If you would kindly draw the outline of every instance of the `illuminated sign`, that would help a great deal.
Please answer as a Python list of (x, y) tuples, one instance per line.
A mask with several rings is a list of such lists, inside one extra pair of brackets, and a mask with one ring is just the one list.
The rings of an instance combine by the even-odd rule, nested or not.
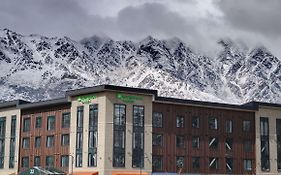
[(78, 101), (84, 104), (87, 104), (91, 102), (91, 100), (96, 99), (94, 98), (98, 98), (94, 95), (87, 95), (83, 96), (79, 96), (77, 99)]
[(133, 103), (137, 100), (143, 100), (143, 98), (138, 96), (129, 95), (125, 95), (121, 93), (117, 93), (117, 99), (118, 99), (126, 103)]

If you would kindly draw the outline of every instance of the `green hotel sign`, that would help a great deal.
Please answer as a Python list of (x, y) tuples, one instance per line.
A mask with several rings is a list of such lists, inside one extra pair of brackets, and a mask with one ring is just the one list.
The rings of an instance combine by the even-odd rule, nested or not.
[(143, 100), (143, 98), (138, 96), (128, 95), (123, 94), (121, 93), (117, 93), (117, 96), (116, 94), (117, 99), (118, 99), (126, 103), (133, 103), (138, 100)]
[(97, 97), (94, 95), (85, 95), (83, 96), (78, 96), (77, 100), (79, 101), (77, 102), (80, 102), (84, 104), (86, 104), (90, 103), (92, 99), (96, 99)]

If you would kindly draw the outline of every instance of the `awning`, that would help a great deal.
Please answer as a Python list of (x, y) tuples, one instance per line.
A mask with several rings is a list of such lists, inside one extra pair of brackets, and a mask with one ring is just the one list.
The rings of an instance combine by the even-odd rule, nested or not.
[(38, 167), (35, 167), (31, 168), (19, 174), (20, 175), (65, 175), (67, 174), (59, 170), (52, 168), (45, 169), (45, 168)]

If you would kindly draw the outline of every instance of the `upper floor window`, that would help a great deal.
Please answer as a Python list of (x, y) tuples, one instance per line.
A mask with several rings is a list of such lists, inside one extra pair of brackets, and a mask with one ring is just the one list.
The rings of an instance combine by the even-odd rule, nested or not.
[(176, 127), (179, 128), (184, 128), (184, 117), (182, 116), (177, 116), (176, 119)]
[(54, 156), (46, 156), (46, 167), (54, 167)]
[(209, 148), (213, 149), (217, 149), (218, 147), (219, 142), (217, 137), (213, 137), (209, 138)]
[(184, 161), (185, 157), (183, 156), (177, 156), (176, 159), (176, 165), (177, 169), (185, 167), (184, 166)]
[(193, 117), (192, 118), (192, 127), (195, 128), (199, 128), (199, 117), (195, 116)]
[(159, 128), (163, 127), (163, 117), (162, 113), (158, 112), (153, 112), (153, 119), (152, 123), (154, 128)]
[(226, 133), (230, 133), (229, 134), (233, 132), (233, 124), (232, 120), (226, 120)]
[(192, 168), (195, 170), (199, 170), (200, 168), (200, 157), (192, 157)]
[(40, 116), (38, 117), (36, 117), (35, 129), (36, 128), (41, 128), (42, 126), (42, 117)]
[(69, 144), (69, 134), (63, 134), (61, 137), (61, 145), (64, 146), (68, 146)]
[(53, 147), (55, 143), (53, 142), (55, 142), (54, 138), (55, 140), (54, 135), (50, 135), (52, 136), (47, 136), (46, 141), (46, 147)]
[(24, 168), (28, 168), (29, 166), (29, 157), (22, 157), (22, 166), (20, 167)]
[(152, 163), (153, 171), (161, 171), (163, 168), (163, 157), (161, 156), (153, 156), (152, 159)]
[(243, 160), (244, 164), (244, 170), (247, 171), (251, 171), (252, 169), (252, 160), (248, 159), (245, 159)]
[(29, 148), (30, 140), (30, 138), (26, 137), (27, 138), (23, 138), (22, 141), (22, 148), (26, 148), (24, 149)]
[(231, 138), (226, 138), (225, 146), (227, 151), (231, 151), (233, 147), (233, 139)]
[(70, 126), (70, 113), (63, 113), (62, 116), (62, 126), (60, 127), (65, 128), (69, 128)]
[(41, 145), (41, 138), (42, 137), (38, 136), (36, 137), (35, 138), (35, 148), (39, 148)]
[(176, 135), (176, 146), (179, 148), (184, 148), (184, 136), (178, 135)]
[(243, 131), (247, 131), (245, 132), (250, 131), (251, 127), (251, 122), (246, 120), (244, 120), (243, 123)]
[(200, 144), (200, 138), (198, 136), (194, 136), (193, 138), (192, 136), (192, 147), (195, 148), (199, 148)]
[(153, 133), (152, 138), (152, 145), (155, 146), (162, 146), (163, 144), (163, 135), (161, 134)]
[(54, 130), (55, 128), (55, 116), (48, 116), (47, 121), (47, 130)]
[(124, 126), (126, 123), (126, 106), (122, 104), (115, 104), (114, 107), (114, 125)]
[(218, 169), (219, 165), (218, 158), (214, 157), (210, 157), (209, 160), (209, 168), (213, 170), (214, 170)]
[(218, 128), (218, 119), (215, 117), (209, 117), (209, 129), (217, 130)]
[(27, 132), (30, 131), (31, 121), (30, 117), (26, 118), (24, 118), (23, 121), (23, 132)]
[(61, 167), (68, 167), (69, 165), (69, 155), (62, 155), (61, 158)]

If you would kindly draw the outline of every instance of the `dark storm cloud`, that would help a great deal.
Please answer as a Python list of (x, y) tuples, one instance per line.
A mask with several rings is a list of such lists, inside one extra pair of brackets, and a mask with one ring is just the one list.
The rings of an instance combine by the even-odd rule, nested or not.
[(229, 22), (233, 26), (240, 29), (251, 31), (255, 31), (265, 35), (273, 35), (271, 36), (281, 35), (281, 0), (219, 0), (218, 4), (220, 8), (223, 12), (225, 16), (225, 21)]

